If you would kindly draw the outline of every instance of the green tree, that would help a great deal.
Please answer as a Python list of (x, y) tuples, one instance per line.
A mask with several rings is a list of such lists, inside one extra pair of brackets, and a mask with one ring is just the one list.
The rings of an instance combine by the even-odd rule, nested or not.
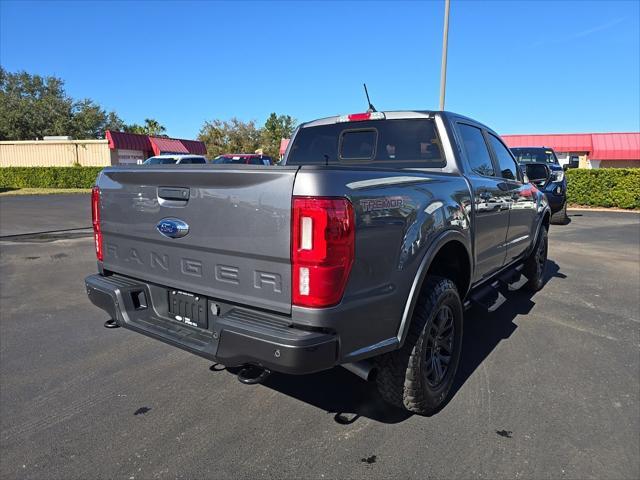
[(146, 118), (144, 121), (144, 125), (134, 124), (124, 126), (124, 131), (131, 133), (154, 136), (165, 136), (166, 128), (157, 121), (158, 120)]
[(275, 113), (271, 113), (264, 125), (261, 131), (261, 136), (264, 153), (277, 160), (279, 157), (279, 151), (281, 139), (286, 138), (290, 138), (295, 128), (297, 121), (292, 117), (288, 115), (278, 115)]
[(46, 135), (69, 135), (72, 117), (73, 102), (65, 93), (62, 80), (55, 77), (44, 77), (37, 75), (31, 75), (26, 72), (10, 73), (0, 66), (0, 140), (20, 140), (40, 138)]
[(0, 67), (0, 140), (23, 140), (39, 138), (49, 135), (69, 135), (79, 139), (104, 138), (105, 129), (120, 129), (125, 125), (114, 112), (106, 112), (92, 100), (86, 99), (76, 102), (65, 93), (63, 80), (56, 77), (44, 77), (23, 72), (11, 73)]
[(88, 98), (74, 104), (70, 135), (78, 139), (103, 138), (106, 130), (114, 130), (118, 131), (124, 129), (124, 122), (113, 112), (108, 113), (98, 105)]
[(205, 122), (198, 135), (198, 140), (204, 142), (207, 148), (207, 153), (209, 157), (213, 158), (221, 154), (230, 153), (254, 153), (257, 149), (262, 148), (262, 131), (256, 127), (256, 121), (243, 122), (235, 118), (233, 118), (228, 121), (218, 120), (219, 119)]

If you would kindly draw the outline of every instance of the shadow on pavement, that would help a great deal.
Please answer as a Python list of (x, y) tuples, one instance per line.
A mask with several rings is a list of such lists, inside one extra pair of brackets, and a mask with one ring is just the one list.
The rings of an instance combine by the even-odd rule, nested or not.
[[(410, 417), (411, 413), (390, 406), (384, 402), (378, 393), (374, 381), (366, 382), (340, 367), (310, 375), (298, 376), (274, 373), (265, 380), (262, 385), (326, 411), (334, 416), (335, 422), (346, 425), (352, 423), (362, 416), (384, 423), (399, 423)], [(443, 409), (457, 393), (468, 379), (500, 342), (508, 339), (518, 327), (513, 321), (519, 315), (527, 315), (535, 304), (532, 300), (534, 293), (517, 291), (511, 294), (507, 300), (495, 313), (484, 313), (472, 308), (465, 313), (462, 358), (456, 377), (448, 399), (443, 406)], [(545, 270), (546, 283), (552, 278), (567, 278), (559, 270), (559, 266), (549, 259)], [(213, 365), (212, 371), (224, 370)], [(228, 369), (232, 374), (236, 369)]]
[[(518, 326), (513, 321), (517, 316), (528, 314), (536, 303), (531, 299), (536, 293), (520, 290), (511, 293), (503, 305), (494, 312), (488, 313), (472, 308), (465, 313), (463, 332), (463, 344), (460, 365), (447, 401), (443, 407), (453, 398), (472, 374), (482, 363), (501, 341), (509, 339)], [(567, 276), (560, 272), (558, 264), (548, 259), (545, 271), (545, 287), (552, 278), (563, 279)]]

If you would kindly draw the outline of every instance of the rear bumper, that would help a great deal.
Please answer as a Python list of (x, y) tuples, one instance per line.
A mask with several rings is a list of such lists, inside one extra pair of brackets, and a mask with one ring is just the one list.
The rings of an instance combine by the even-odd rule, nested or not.
[(135, 331), (227, 366), (236, 366), (248, 363), (258, 365), (280, 372), (294, 374), (305, 374), (327, 369), (337, 364), (338, 354), (338, 338), (336, 334), (307, 329), (295, 328), (287, 317), (239, 307), (209, 302), (216, 307), (208, 311), (208, 328), (204, 329), (188, 326), (167, 315), (167, 288), (117, 275), (105, 276), (97, 274), (86, 277), (85, 282), (88, 297), (92, 303), (103, 310), (121, 326)]

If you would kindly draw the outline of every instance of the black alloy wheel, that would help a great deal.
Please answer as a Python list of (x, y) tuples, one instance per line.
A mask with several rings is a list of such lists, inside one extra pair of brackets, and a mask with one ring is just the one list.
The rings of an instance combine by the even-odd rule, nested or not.
[(448, 305), (442, 305), (434, 318), (426, 340), (426, 358), (425, 375), (430, 386), (437, 387), (445, 377), (452, 357), (455, 330), (453, 313), (451, 309)]

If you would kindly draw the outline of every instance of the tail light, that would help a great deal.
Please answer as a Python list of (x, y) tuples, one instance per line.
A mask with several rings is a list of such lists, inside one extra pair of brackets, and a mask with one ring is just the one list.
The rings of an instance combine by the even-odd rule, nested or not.
[(294, 197), (292, 208), (292, 304), (299, 306), (320, 308), (338, 304), (342, 298), (351, 269), (354, 257), (355, 231), (353, 207), (346, 198)]
[(103, 241), (100, 222), (100, 190), (98, 186), (94, 186), (92, 189), (91, 201), (92, 205), (92, 220), (94, 236), (94, 240), (97, 259), (103, 262)]

